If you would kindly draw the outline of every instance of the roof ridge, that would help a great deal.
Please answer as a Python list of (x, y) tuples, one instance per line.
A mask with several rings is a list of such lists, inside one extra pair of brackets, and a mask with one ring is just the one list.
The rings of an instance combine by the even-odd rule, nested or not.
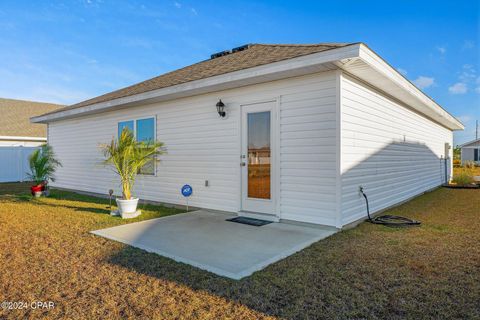
[(5, 101), (11, 101), (26, 102), (30, 103), (45, 104), (52, 105), (63, 106), (67, 106), (63, 104), (49, 102), (39, 101), (28, 100), (22, 99), (4, 98), (0, 97), (0, 100)]
[(250, 45), (253, 46), (257, 45), (261, 46), (267, 46), (286, 47), (307, 47), (326, 46), (330, 46), (332, 47), (349, 45), (353, 43), (341, 43), (327, 42), (325, 43), (321, 43), (301, 44), (278, 44), (258, 43), (254, 43)]

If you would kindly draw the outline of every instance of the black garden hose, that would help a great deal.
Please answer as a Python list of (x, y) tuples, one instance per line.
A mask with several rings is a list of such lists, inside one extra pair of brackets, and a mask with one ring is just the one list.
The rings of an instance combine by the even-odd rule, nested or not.
[(384, 215), (371, 218), (369, 208), (369, 202), (367, 196), (364, 192), (362, 187), (360, 187), (360, 191), (365, 199), (366, 203), (367, 213), (368, 217), (368, 221), (374, 224), (378, 224), (393, 227), (402, 227), (417, 226), (421, 224), (421, 222), (404, 217), (392, 215)]

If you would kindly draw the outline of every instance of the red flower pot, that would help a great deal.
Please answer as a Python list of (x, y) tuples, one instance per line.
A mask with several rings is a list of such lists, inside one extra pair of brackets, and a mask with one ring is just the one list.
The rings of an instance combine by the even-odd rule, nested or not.
[(34, 186), (31, 187), (31, 192), (33, 196), (34, 196), (36, 192), (41, 192), (45, 190), (45, 186), (42, 184)]

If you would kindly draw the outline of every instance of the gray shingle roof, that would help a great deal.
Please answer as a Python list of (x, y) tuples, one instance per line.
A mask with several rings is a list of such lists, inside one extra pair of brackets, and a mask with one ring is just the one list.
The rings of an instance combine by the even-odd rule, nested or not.
[(42, 124), (36, 124), (30, 123), (30, 117), (37, 116), (49, 112), (55, 111), (65, 106), (62, 105), (11, 99), (6, 99), (0, 98), (0, 136), (11, 136), (34, 137), (46, 137), (46, 125)]
[(329, 50), (350, 45), (350, 43), (322, 43), (318, 44), (297, 45), (279, 44), (274, 44), (270, 45), (262, 44), (255, 44), (249, 45), (248, 49), (226, 55), (213, 59), (206, 60), (153, 78), (97, 97), (66, 107), (65, 110), (77, 108), (146, 92), (189, 82), (254, 67), (297, 57)]

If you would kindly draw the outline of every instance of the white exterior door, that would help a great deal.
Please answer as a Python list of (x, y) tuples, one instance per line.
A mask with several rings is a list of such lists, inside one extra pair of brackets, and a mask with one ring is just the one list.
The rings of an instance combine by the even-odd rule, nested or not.
[(242, 193), (242, 211), (269, 214), (275, 214), (275, 209), (276, 193), (274, 188), (276, 179), (275, 156), (275, 115), (275, 101), (255, 104), (245, 105), (241, 106), (242, 118), (242, 136), (241, 159)]

